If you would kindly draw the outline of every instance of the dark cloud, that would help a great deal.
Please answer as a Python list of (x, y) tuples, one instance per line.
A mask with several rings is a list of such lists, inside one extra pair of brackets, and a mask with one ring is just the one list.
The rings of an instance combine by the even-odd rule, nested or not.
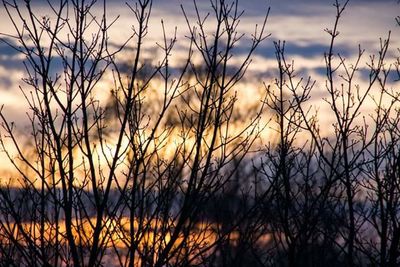
[[(300, 44), (293, 41), (285, 42), (285, 54), (289, 57), (296, 56), (300, 56), (306, 58), (323, 58), (325, 53), (329, 51), (329, 44), (315, 43)], [(275, 53), (276, 51), (274, 43), (279, 41), (271, 38), (266, 40), (257, 47), (255, 54), (267, 58), (275, 57)], [(353, 54), (358, 51), (354, 48), (343, 44), (336, 44), (334, 49), (334, 53), (347, 57)], [(247, 54), (251, 43), (249, 39), (244, 39), (233, 49), (233, 54), (238, 55), (242, 55)]]
[(0, 57), (1, 55), (0, 66), (2, 66), (8, 70), (20, 70), (24, 69), (23, 60), (23, 58), (21, 52), (17, 50), (20, 49), (20, 45), (12, 39), (8, 38), (1, 38), (0, 41)]
[[(333, 0), (295, 0), (297, 1), (289, 0), (239, 0), (239, 9), (244, 10), (246, 16), (260, 16), (265, 14), (269, 6), (271, 9), (271, 15), (315, 15), (315, 7), (325, 7), (330, 8), (336, 2)], [(174, 10), (180, 12), (180, 9), (170, 3), (183, 3), (186, 8), (190, 11), (190, 7), (192, 7), (191, 1), (175, 0), (168, 1), (162, 0), (155, 0), (155, 8), (159, 7), (174, 12)], [(349, 7), (358, 5), (378, 3), (383, 5), (393, 5), (394, 8), (398, 6), (398, 0), (350, 0)], [(198, 1), (198, 7), (205, 9), (209, 9), (209, 1)], [(343, 4), (344, 0), (338, 1)]]
[(4, 38), (0, 39), (0, 66), (4, 67), (6, 69), (11, 71), (14, 70), (20, 70), (24, 68), (23, 64), (23, 60), (19, 57), (20, 53), (17, 49), (19, 48), (18, 44), (11, 39), (7, 38)]
[(18, 54), (20, 53), (14, 48), (18, 48), (18, 46), (12, 39), (8, 38), (0, 38), (0, 55), (7, 56), (14, 56)]
[[(307, 9), (301, 9), (305, 7), (317, 6), (332, 6), (335, 2), (335, 0), (295, 0), (297, 1), (289, 0), (239, 0), (239, 9), (246, 10), (246, 14), (249, 15), (259, 14), (266, 11), (269, 6), (276, 11), (286, 13), (302, 13), (307, 12)], [(181, 13), (180, 5), (182, 4), (189, 12), (193, 7), (193, 2), (185, 0), (153, 0), (153, 7), (168, 12)], [(398, 0), (350, 0), (348, 4), (353, 5), (376, 3), (383, 4), (393, 4), (393, 6), (398, 5)], [(127, 3), (133, 5), (137, 0), (110, 0), (105, 2), (109, 7), (114, 8), (118, 7), (125, 8)], [(61, 0), (35, 0), (31, 5), (41, 7), (48, 6), (48, 2), (57, 7)], [(200, 9), (210, 9), (210, 0), (197, 0), (197, 4)], [(103, 1), (99, 1), (94, 5), (101, 6)], [(340, 3), (344, 3), (346, 0), (339, 0)], [(227, 0), (228, 4), (234, 0)]]
[[(323, 44), (313, 43), (305, 45), (300, 45), (293, 42), (289, 42), (285, 44), (285, 50), (286, 54), (291, 55), (299, 55), (307, 58), (322, 57), (329, 51), (329, 45)], [(334, 53), (337, 54), (347, 57), (354, 53), (354, 49), (350, 47), (348, 47), (344, 45), (336, 44), (334, 49)]]
[[(240, 0), (240, 9), (245, 10), (245, 16), (250, 16), (263, 15), (270, 5), (272, 9), (270, 14), (284, 14), (288, 15), (299, 14), (306, 14), (315, 11), (309, 7), (322, 6), (331, 8), (334, 0), (327, 0), (325, 1), (317, 0)], [(324, 44), (317, 40), (306, 43), (297, 43), (293, 40), (287, 42), (285, 48), (286, 54), (289, 58), (293, 56), (300, 56), (306, 58), (319, 58), (323, 59), (324, 53), (329, 50), (328, 44)], [(0, 42), (0, 57), (1, 55), (0, 65), (11, 70), (24, 68), (22, 58), (17, 56), (18, 52), (4, 42)], [(169, 15), (173, 14), (180, 15), (182, 12), (179, 6), (182, 3), (188, 12), (193, 12), (193, 2), (184, 0), (154, 0), (153, 8), (164, 13)], [(266, 58), (275, 58), (275, 48), (273, 43), (274, 39), (269, 38), (258, 47), (255, 54)], [(335, 44), (335, 52), (347, 57), (358, 51), (349, 45), (339, 44)], [(397, 0), (350, 0), (350, 5), (357, 5), (365, 3), (372, 3), (393, 4), (394, 7), (400, 7), (397, 3)], [(248, 39), (243, 39), (234, 50), (233, 53), (239, 55), (246, 55), (252, 42)], [(126, 7), (125, 0), (116, 0), (112, 1), (107, 1), (108, 6), (116, 10)], [(206, 10), (210, 11), (210, 2), (207, 0), (198, 0), (198, 5), (202, 12)], [(62, 71), (61, 59), (55, 57), (53, 63), (53, 73)], [(48, 5), (47, 0), (37, 0), (32, 3), (38, 6), (44, 6)], [(59, 3), (59, 0), (49, 0), (54, 4)], [(17, 45), (9, 39), (5, 40), (13, 45)], [(102, 1), (98, 1), (97, 5), (101, 7)], [(134, 3), (135, 1), (128, 0), (128, 3)]]
[[(4, 39), (0, 39), (0, 64), (6, 71), (5, 73), (1, 73), (0, 80), (0, 88), (10, 88), (12, 84), (11, 80), (9, 76), (13, 71), (25, 71), (26, 69), (24, 62), (27, 63), (27, 60), (19, 50), (18, 52), (19, 47), (18, 43), (11, 39), (7, 38), (2, 38)], [(63, 70), (62, 59), (58, 56), (53, 56), (51, 65), (51, 69), (50, 74), (53, 78)], [(35, 59), (39, 64), (39, 59)]]

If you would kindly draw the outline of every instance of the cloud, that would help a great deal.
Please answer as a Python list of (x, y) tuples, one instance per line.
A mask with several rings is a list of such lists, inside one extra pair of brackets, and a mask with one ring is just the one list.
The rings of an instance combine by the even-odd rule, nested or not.
[[(325, 70), (317, 68), (323, 66), (323, 55), (329, 48), (329, 36), (323, 32), (324, 28), (331, 27), (334, 21), (335, 10), (333, 6), (334, 0), (323, 1), (319, 0), (239, 0), (239, 9), (245, 10), (239, 31), (246, 33), (247, 39), (243, 39), (234, 50), (234, 54), (241, 56), (245, 55), (249, 48), (250, 36), (254, 31), (254, 25), (261, 22), (266, 11), (271, 5), (271, 12), (266, 31), (273, 35), (263, 42), (255, 52), (254, 56), (274, 61), (275, 55), (275, 49), (272, 41), (286, 40), (286, 54), (289, 59), (295, 58), (297, 66), (308, 67), (310, 71), (323, 74)], [(338, 38), (335, 47), (335, 53), (339, 53), (346, 57), (352, 57), (357, 51), (359, 42), (366, 48), (375, 49), (379, 44), (377, 38), (388, 30), (389, 25), (394, 25), (394, 17), (400, 5), (396, 0), (350, 0), (349, 6), (340, 25), (341, 34)], [(153, 20), (145, 41), (146, 45), (151, 56), (155, 55), (151, 50), (160, 37), (160, 31), (156, 31), (162, 17), (172, 25), (167, 30), (178, 26), (179, 45), (185, 42), (184, 37), (187, 33), (187, 26), (182, 16), (180, 5), (182, 3), (189, 14), (193, 13), (193, 1), (181, 0), (155, 0), (153, 6)], [(106, 1), (109, 7), (108, 11), (111, 17), (116, 14), (121, 14), (120, 23), (110, 29), (110, 39), (117, 44), (131, 34), (130, 25), (134, 20), (130, 10), (126, 8), (125, 0)], [(24, 57), (4, 42), (0, 42), (0, 65), (9, 71), (0, 75), (0, 87), (10, 87), (10, 79), (6, 79), (15, 71), (24, 70), (23, 61)], [(42, 7), (48, 6), (47, 0), (38, 0), (31, 3), (44, 14), (51, 13), (48, 9)], [(210, 0), (198, 0), (198, 5), (203, 16), (210, 10)], [(62, 71), (62, 66), (60, 57), (54, 57), (52, 74)], [(6, 18), (0, 27), (0, 32), (12, 32), (12, 27)], [(173, 51), (174, 55), (187, 55), (186, 49), (178, 47)], [(398, 31), (392, 34), (393, 48), (399, 43)], [(60, 0), (50, 0), (54, 5), (58, 4)], [(97, 6), (101, 7), (102, 1), (98, 1)], [(262, 65), (257, 67), (266, 69), (266, 66)], [(0, 10), (0, 16), (5, 12)], [(121, 30), (118, 25), (127, 30)], [(127, 2), (133, 4), (133, 0)], [(13, 39), (7, 39), (10, 43)], [(315, 63), (310, 63), (313, 59)]]
[(14, 56), (19, 54), (19, 53), (14, 47), (19, 47), (18, 46), (12, 39), (8, 38), (0, 38), (0, 55), (5, 56)]

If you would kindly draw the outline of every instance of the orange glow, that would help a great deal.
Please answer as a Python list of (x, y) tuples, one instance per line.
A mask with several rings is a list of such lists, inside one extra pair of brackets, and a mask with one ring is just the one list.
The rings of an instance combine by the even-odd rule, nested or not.
[[(3, 245), (9, 245), (14, 244), (12, 240), (3, 238), (5, 236), (12, 236), (22, 244), (27, 245), (27, 237), (40, 248), (41, 241), (41, 231), (43, 231), (43, 238), (45, 245), (53, 246), (57, 243), (62, 246), (67, 246), (66, 231), (65, 222), (61, 220), (57, 223), (44, 222), (44, 231), (39, 223), (33, 223), (25, 222), (18, 225), (14, 223), (4, 224), (0, 227), (0, 243)], [(195, 263), (198, 256), (201, 255), (205, 256), (211, 254), (215, 248), (213, 245), (218, 241), (218, 225), (211, 223), (197, 223), (187, 238), (181, 233), (173, 245), (172, 250), (180, 248), (180, 252), (177, 257), (189, 257), (187, 259)], [(160, 228), (161, 220), (145, 220), (141, 222), (135, 218), (134, 225), (134, 236), (138, 238), (133, 242), (137, 244), (137, 250), (142, 252), (149, 249), (156, 251), (161, 251), (170, 240), (172, 233), (168, 231), (162, 234), (154, 230)], [(107, 218), (104, 222), (104, 226), (99, 239), (104, 240), (104, 247), (109, 250), (116, 249), (123, 251), (127, 251), (131, 243), (129, 239), (129, 228), (130, 222), (128, 217), (123, 217), (118, 220)], [(75, 242), (78, 246), (89, 247), (92, 245), (93, 229), (95, 222), (95, 218), (88, 220), (84, 219), (78, 224), (74, 223), (72, 228)], [(233, 231), (227, 236), (222, 238), (229, 241), (232, 246), (237, 246), (240, 238), (239, 231)], [(270, 234), (259, 237), (257, 242), (261, 245), (267, 245), (271, 240)], [(172, 222), (168, 222), (168, 229), (174, 229)], [(140, 261), (140, 257), (138, 257), (136, 266), (139, 266)]]

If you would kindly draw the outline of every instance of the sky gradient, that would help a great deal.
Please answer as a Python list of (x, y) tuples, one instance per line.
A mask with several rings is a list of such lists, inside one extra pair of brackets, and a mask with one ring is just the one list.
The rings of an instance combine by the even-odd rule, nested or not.
[[(245, 56), (253, 32), (256, 24), (261, 24), (269, 6), (270, 10), (266, 31), (271, 35), (258, 47), (253, 56), (253, 61), (248, 70), (248, 77), (252, 77), (255, 88), (261, 86), (263, 82), (269, 84), (273, 82), (277, 67), (273, 42), (280, 40), (286, 42), (286, 55), (289, 60), (294, 60), (297, 72), (302, 76), (306, 77), (311, 76), (317, 83), (315, 95), (323, 97), (323, 93), (326, 68), (323, 54), (329, 49), (329, 36), (324, 30), (333, 26), (335, 15), (335, 9), (332, 1), (308, 0), (291, 1), (287, 0), (241, 0), (239, 8), (244, 11), (238, 30), (245, 34), (235, 49), (239, 62), (241, 56)], [(395, 17), (399, 15), (400, 5), (394, 0), (351, 0), (340, 22), (339, 29), (340, 34), (336, 41), (335, 52), (345, 56), (350, 62), (355, 60), (359, 46), (367, 51), (362, 61), (362, 65), (369, 60), (368, 55), (378, 51), (380, 38), (386, 39), (391, 30), (391, 43), (388, 53), (388, 59), (395, 59), (399, 52), (396, 47), (400, 47), (400, 28), (396, 24)], [(165, 24), (167, 36), (172, 36), (176, 26), (178, 41), (172, 53), (171, 64), (178, 67), (187, 54), (188, 42), (188, 29), (182, 12), (181, 4), (193, 26), (195, 22), (194, 15), (193, 2), (181, 0), (154, 0), (148, 35), (144, 41), (147, 52), (147, 57), (152, 58), (157, 55), (156, 42), (161, 41), (161, 19)], [(4, 43), (0, 41), (0, 104), (4, 106), (5, 115), (9, 114), (9, 119), (21, 124), (26, 120), (26, 105), (23, 100), (23, 96), (18, 87), (24, 74), (24, 57)], [(119, 16), (117, 21), (110, 30), (109, 34), (111, 42), (116, 44), (121, 43), (133, 33), (130, 26), (133, 21), (132, 13), (123, 0), (108, 1), (108, 16), (110, 20)], [(2, 5), (0, 9), (1, 24), (0, 30), (5, 40), (18, 46), (8, 35), (13, 35), (12, 25)], [(44, 16), (49, 14), (49, 9), (45, 0), (33, 1), (39, 15)], [(203, 16), (210, 12), (210, 2), (206, 0), (200, 0), (197, 3)], [(321, 98), (317, 98), (314, 104), (318, 108)], [(211, 31), (213, 26), (211, 20), (209, 26)]]

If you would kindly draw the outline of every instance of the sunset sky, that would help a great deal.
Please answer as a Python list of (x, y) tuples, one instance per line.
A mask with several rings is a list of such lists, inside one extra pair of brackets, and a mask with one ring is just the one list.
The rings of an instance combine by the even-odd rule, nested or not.
[[(249, 0), (240, 2), (240, 8), (245, 11), (240, 24), (239, 30), (247, 34), (237, 48), (245, 51), (248, 44), (246, 40), (254, 30), (254, 26), (261, 23), (269, 6), (271, 9), (266, 31), (272, 35), (260, 45), (254, 56), (254, 63), (249, 69), (259, 74), (268, 74), (276, 65), (274, 57), (273, 41), (280, 40), (286, 40), (286, 49), (288, 57), (296, 60), (297, 69), (302, 73), (313, 75), (317, 80), (324, 72), (324, 66), (323, 53), (328, 50), (329, 36), (323, 30), (333, 25), (335, 12), (333, 1), (305, 0), (290, 1), (286, 0)], [(396, 48), (400, 43), (400, 27), (396, 26), (395, 17), (399, 15), (400, 5), (394, 0), (351, 0), (339, 26), (340, 35), (336, 44), (336, 50), (346, 56), (351, 58), (358, 50), (358, 44), (369, 53), (377, 50), (379, 46), (379, 38), (386, 38), (389, 31), (392, 31), (392, 43), (389, 55), (396, 55)], [(145, 42), (147, 46), (154, 49), (156, 41), (160, 41), (161, 19), (165, 22), (166, 28), (171, 34), (177, 26), (178, 43), (173, 55), (177, 55), (182, 52), (186, 55), (184, 50), (186, 38), (188, 32), (180, 5), (182, 4), (189, 16), (193, 15), (193, 2), (180, 0), (156, 0), (154, 2), (148, 38)], [(0, 89), (2, 93), (1, 102), (12, 108), (20, 98), (16, 84), (21, 77), (23, 70), (22, 57), (4, 43), (0, 43)], [(110, 19), (120, 15), (119, 19), (111, 30), (111, 41), (119, 43), (132, 33), (129, 26), (132, 20), (132, 13), (122, 0), (116, 1), (108, 1), (108, 13)], [(9, 20), (6, 16), (3, 6), (0, 6), (0, 14), (2, 21), (0, 28), (0, 32), (13, 35), (13, 31)], [(33, 1), (42, 15), (49, 14), (45, 1)], [(209, 1), (203, 0), (197, 2), (204, 14), (209, 10)]]
[[(239, 59), (242, 52), (246, 53), (252, 33), (256, 24), (261, 24), (269, 6), (271, 8), (266, 31), (271, 34), (258, 48), (253, 56), (253, 62), (248, 69), (248, 77), (253, 77), (251, 81), (255, 87), (262, 85), (262, 82), (272, 83), (277, 64), (275, 58), (273, 41), (285, 40), (287, 58), (294, 61), (297, 72), (305, 77), (312, 76), (317, 82), (316, 94), (323, 89), (325, 71), (325, 64), (323, 55), (329, 48), (329, 36), (323, 30), (333, 26), (335, 14), (335, 9), (331, 0), (298, 0), (294, 1), (284, 0), (242, 0), (239, 9), (243, 9), (244, 13), (238, 30), (245, 35), (236, 49)], [(396, 26), (395, 17), (399, 15), (400, 5), (394, 0), (351, 0), (339, 25), (340, 34), (336, 42), (335, 52), (344, 55), (350, 61), (354, 60), (357, 54), (359, 43), (366, 52), (362, 61), (362, 65), (369, 60), (369, 53), (376, 53), (379, 48), (379, 38), (387, 38), (389, 31), (392, 31), (391, 42), (388, 53), (388, 58), (394, 59), (399, 53), (397, 49), (400, 45), (400, 27)], [(148, 52), (148, 57), (152, 57), (157, 41), (161, 41), (161, 19), (164, 23), (168, 33), (171, 37), (176, 25), (178, 41), (172, 53), (172, 64), (181, 65), (181, 59), (187, 55), (188, 36), (188, 29), (180, 6), (181, 4), (190, 18), (194, 15), (193, 2), (180, 0), (154, 0), (148, 36), (144, 42)], [(18, 86), (24, 74), (23, 60), (25, 58), (1, 41), (0, 46), (0, 103), (4, 105), (4, 110), (9, 119), (23, 125), (26, 118), (26, 105)], [(132, 33), (131, 26), (133, 19), (132, 13), (122, 0), (107, 2), (109, 20), (121, 16), (109, 32), (111, 42), (118, 44), (125, 40)], [(5, 33), (3, 37), (10, 42), (14, 42), (8, 35), (13, 35), (13, 29), (2, 5), (0, 11), (1, 22), (0, 27), (0, 32)], [(45, 0), (33, 1), (39, 14), (43, 16), (50, 14)], [(210, 2), (205, 0), (196, 1), (203, 15), (210, 11)], [(321, 98), (317, 98), (315, 105), (319, 105)], [(191, 23), (195, 23), (194, 16)], [(209, 29), (212, 30), (212, 22)]]
[[(396, 236), (400, 236), (398, 211), (399, 197), (398, 172), (400, 133), (400, 0), (351, 0), (340, 18), (332, 53), (331, 38), (337, 12), (333, 0), (154, 0), (146, 33), (135, 34), (146, 24), (131, 8), (137, 2), (129, 0), (86, 0), (89, 4), (97, 2), (89, 12), (68, 0), (3, 0), (10, 8), (0, 5), (0, 190), (0, 260), (19, 257), (13, 250), (32, 249), (32, 253), (21, 252), (29, 263), (33, 254), (43, 262), (53, 262), (46, 255), (55, 254), (54, 258), (61, 266), (88, 262), (88, 266), (96, 266), (118, 258), (148, 266), (165, 266), (182, 259), (182, 265), (219, 262), (253, 255), (258, 262), (284, 265), (297, 266), (294, 256), (312, 262), (329, 252), (333, 260), (363, 263), (381, 260), (381, 266), (386, 266), (386, 257), (398, 261)], [(224, 19), (216, 26), (212, 3), (230, 3), (239, 1), (240, 23), (231, 36), (229, 30), (236, 21), (219, 9)], [(57, 14), (51, 7), (61, 4), (69, 3), (60, 16), (63, 26), (54, 27)], [(281, 59), (276, 43), (285, 44), (284, 65)], [(103, 26), (103, 10), (106, 15), (110, 28)], [(264, 34), (259, 33), (267, 16)], [(32, 2), (32, 11), (23, 5)], [(167, 42), (175, 44), (170, 52)]]

